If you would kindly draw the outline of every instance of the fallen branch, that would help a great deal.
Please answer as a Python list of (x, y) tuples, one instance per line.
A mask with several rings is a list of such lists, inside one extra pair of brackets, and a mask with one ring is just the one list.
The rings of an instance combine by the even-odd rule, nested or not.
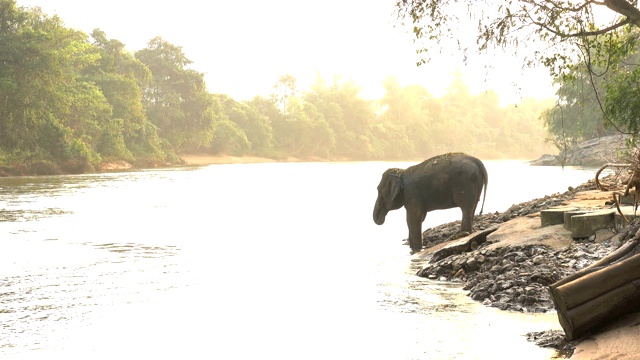
[(630, 168), (633, 166), (630, 164), (622, 164), (608, 163), (604, 165), (596, 172), (595, 179), (596, 184), (597, 188), (603, 191), (608, 191), (608, 188), (607, 188), (600, 184), (599, 180), (599, 176), (604, 169), (608, 167), (626, 168)]

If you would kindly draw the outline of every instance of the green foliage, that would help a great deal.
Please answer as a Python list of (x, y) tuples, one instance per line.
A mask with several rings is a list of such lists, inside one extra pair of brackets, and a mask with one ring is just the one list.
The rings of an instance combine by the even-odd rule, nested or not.
[[(635, 139), (640, 131), (640, 120), (637, 115), (640, 96), (637, 85), (637, 70), (640, 33), (640, 9), (637, 1), (596, 1), (574, 2), (562, 0), (513, 0), (498, 2), (417, 0), (413, 1), (397, 0), (396, 8), (400, 21), (412, 27), (420, 56), (419, 64), (428, 61), (430, 52), (441, 50), (445, 42), (450, 43), (451, 34), (467, 34), (458, 28), (465, 22), (477, 23), (477, 50), (483, 51), (495, 48), (517, 53), (525, 42), (527, 46), (525, 65), (544, 65), (562, 86), (559, 92), (559, 102), (555, 108), (545, 113), (544, 118), (550, 132), (550, 141), (562, 149), (574, 145), (579, 141), (601, 135), (612, 128)], [(459, 35), (456, 40), (464, 57), (469, 46)]]
[(611, 119), (615, 119), (615, 124), (619, 127), (625, 129), (626, 132), (635, 136), (640, 133), (640, 68), (635, 68), (619, 72), (607, 83), (606, 94), (607, 95), (605, 104), (606, 113)]
[(569, 74), (560, 81), (560, 86), (557, 92), (558, 100), (554, 107), (544, 112), (542, 118), (548, 131), (548, 140), (562, 151), (570, 148), (583, 141), (610, 134), (611, 130), (606, 129), (604, 125), (604, 115), (600, 106), (601, 97), (605, 94), (604, 78), (591, 76), (585, 66), (575, 66)]
[[(627, 42), (631, 39), (622, 40), (620, 35), (630, 27), (640, 26), (640, 12), (635, 1), (604, 1), (568, 2), (564, 0), (515, 0), (488, 2), (471, 0), (453, 0), (449, 1), (431, 0), (396, 0), (396, 9), (399, 21), (413, 30), (420, 57), (419, 63), (430, 61), (430, 54), (441, 50), (445, 41), (450, 44), (453, 33), (454, 39), (464, 57), (472, 44), (468, 44), (462, 35), (467, 33), (459, 30), (467, 23), (477, 24), (475, 38), (477, 51), (484, 51), (493, 48), (516, 52), (525, 45), (534, 50), (526, 57), (527, 65), (538, 64), (546, 66), (553, 76), (564, 77), (583, 56), (583, 49), (591, 49), (593, 64), (599, 66), (616, 57), (623, 57), (633, 45)], [(596, 21), (607, 16), (614, 18), (613, 22), (601, 24)]]
[(134, 54), (127, 51), (124, 44), (97, 29), (89, 35), (66, 27), (58, 17), (45, 15), (38, 9), (19, 8), (13, 0), (0, 0), (0, 169), (4, 174), (9, 167), (19, 174), (76, 173), (92, 171), (105, 161), (125, 160), (140, 166), (155, 166), (181, 162), (178, 154), (185, 152), (204, 152), (212, 154), (251, 155), (285, 158), (292, 156), (307, 159), (421, 159), (446, 151), (468, 151), (482, 157), (527, 157), (533, 151), (539, 151), (541, 125), (536, 121), (541, 105), (535, 102), (515, 108), (500, 108), (495, 93), (472, 95), (459, 79), (451, 85), (449, 93), (438, 100), (420, 86), (401, 87), (395, 78), (385, 81), (386, 93), (380, 101), (365, 100), (360, 95), (360, 88), (353, 82), (335, 78), (331, 84), (319, 78), (309, 91), (298, 91), (294, 76), (286, 75), (279, 77), (271, 97), (258, 96), (248, 101), (236, 101), (225, 95), (214, 95), (207, 91), (203, 74), (189, 68), (191, 62), (179, 47), (157, 37)]
[(236, 124), (244, 133), (250, 145), (249, 149), (253, 154), (260, 155), (268, 155), (273, 146), (273, 130), (267, 114), (262, 114), (257, 106), (256, 99), (251, 102), (237, 102), (225, 95), (216, 95), (216, 101), (220, 103), (219, 113), (228, 120)]
[(211, 140), (213, 133), (213, 125), (214, 115), (211, 110), (213, 103), (211, 95), (207, 92), (203, 74), (187, 68), (191, 62), (182, 51), (181, 47), (170, 44), (158, 36), (149, 42), (148, 47), (137, 52), (134, 56), (150, 69), (152, 76), (151, 83), (144, 88), (144, 98), (149, 120), (157, 126), (160, 136), (168, 141), (176, 151), (193, 151), (208, 144)]
[(211, 146), (211, 151), (214, 153), (221, 153), (231, 155), (239, 156), (248, 154), (250, 147), (250, 143), (245, 134), (236, 124), (228, 120), (223, 120), (215, 123), (214, 128), (214, 137)]

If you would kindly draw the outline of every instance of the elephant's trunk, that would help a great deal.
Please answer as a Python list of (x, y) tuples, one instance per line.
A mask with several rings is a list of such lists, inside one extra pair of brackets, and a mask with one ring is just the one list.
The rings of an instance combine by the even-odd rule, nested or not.
[(378, 198), (375, 205), (373, 213), (373, 218), (374, 222), (378, 225), (380, 225), (384, 224), (387, 212), (389, 212), (384, 208), (385, 207), (380, 205), (380, 198)]

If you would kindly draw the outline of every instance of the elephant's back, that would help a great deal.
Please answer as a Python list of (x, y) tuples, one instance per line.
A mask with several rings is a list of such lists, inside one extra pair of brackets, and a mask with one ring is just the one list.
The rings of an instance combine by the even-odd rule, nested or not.
[[(409, 183), (415, 183), (416, 188), (425, 189), (436, 189), (441, 192), (448, 193), (454, 188), (468, 186), (468, 184), (474, 184), (480, 187), (487, 183), (487, 172), (482, 162), (478, 159), (472, 156), (462, 153), (448, 153), (428, 159), (421, 163), (406, 169), (404, 178), (405, 186)], [(433, 196), (432, 190), (428, 192)]]
[(472, 164), (473, 164), (484, 169), (484, 166), (480, 160), (474, 157), (464, 153), (445, 153), (447, 154), (438, 155), (428, 159), (414, 166), (407, 168), (407, 171), (414, 172), (412, 171), (425, 172), (437, 172), (454, 168), (463, 168)]

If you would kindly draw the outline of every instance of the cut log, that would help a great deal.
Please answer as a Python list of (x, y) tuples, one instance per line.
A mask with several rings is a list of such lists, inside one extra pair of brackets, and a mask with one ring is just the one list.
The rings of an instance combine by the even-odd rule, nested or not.
[(559, 301), (558, 306), (563, 312), (583, 304), (604, 294), (635, 280), (640, 280), (640, 255), (636, 255), (630, 258), (613, 265), (607, 266), (584, 276), (576, 280), (554, 288), (553, 291), (556, 295)]
[(618, 249), (599, 261), (584, 269), (549, 286), (549, 292), (553, 301), (558, 314), (559, 321), (564, 330), (567, 340), (571, 341), (581, 338), (597, 328), (617, 319), (622, 315), (640, 310), (640, 229), (635, 236)]
[(636, 280), (629, 283), (625, 284), (589, 301), (566, 312), (566, 321), (570, 324), (569, 333), (565, 332), (567, 339), (577, 339), (589, 333), (594, 329), (611, 321), (616, 320), (625, 314), (636, 312), (640, 309), (639, 303), (640, 299), (640, 280)]
[(483, 244), (486, 240), (488, 235), (496, 231), (501, 226), (495, 225), (484, 230), (472, 234), (463, 238), (453, 241), (442, 248), (434, 252), (430, 262), (433, 263), (441, 260), (452, 255), (459, 254), (475, 250), (474, 247)]

